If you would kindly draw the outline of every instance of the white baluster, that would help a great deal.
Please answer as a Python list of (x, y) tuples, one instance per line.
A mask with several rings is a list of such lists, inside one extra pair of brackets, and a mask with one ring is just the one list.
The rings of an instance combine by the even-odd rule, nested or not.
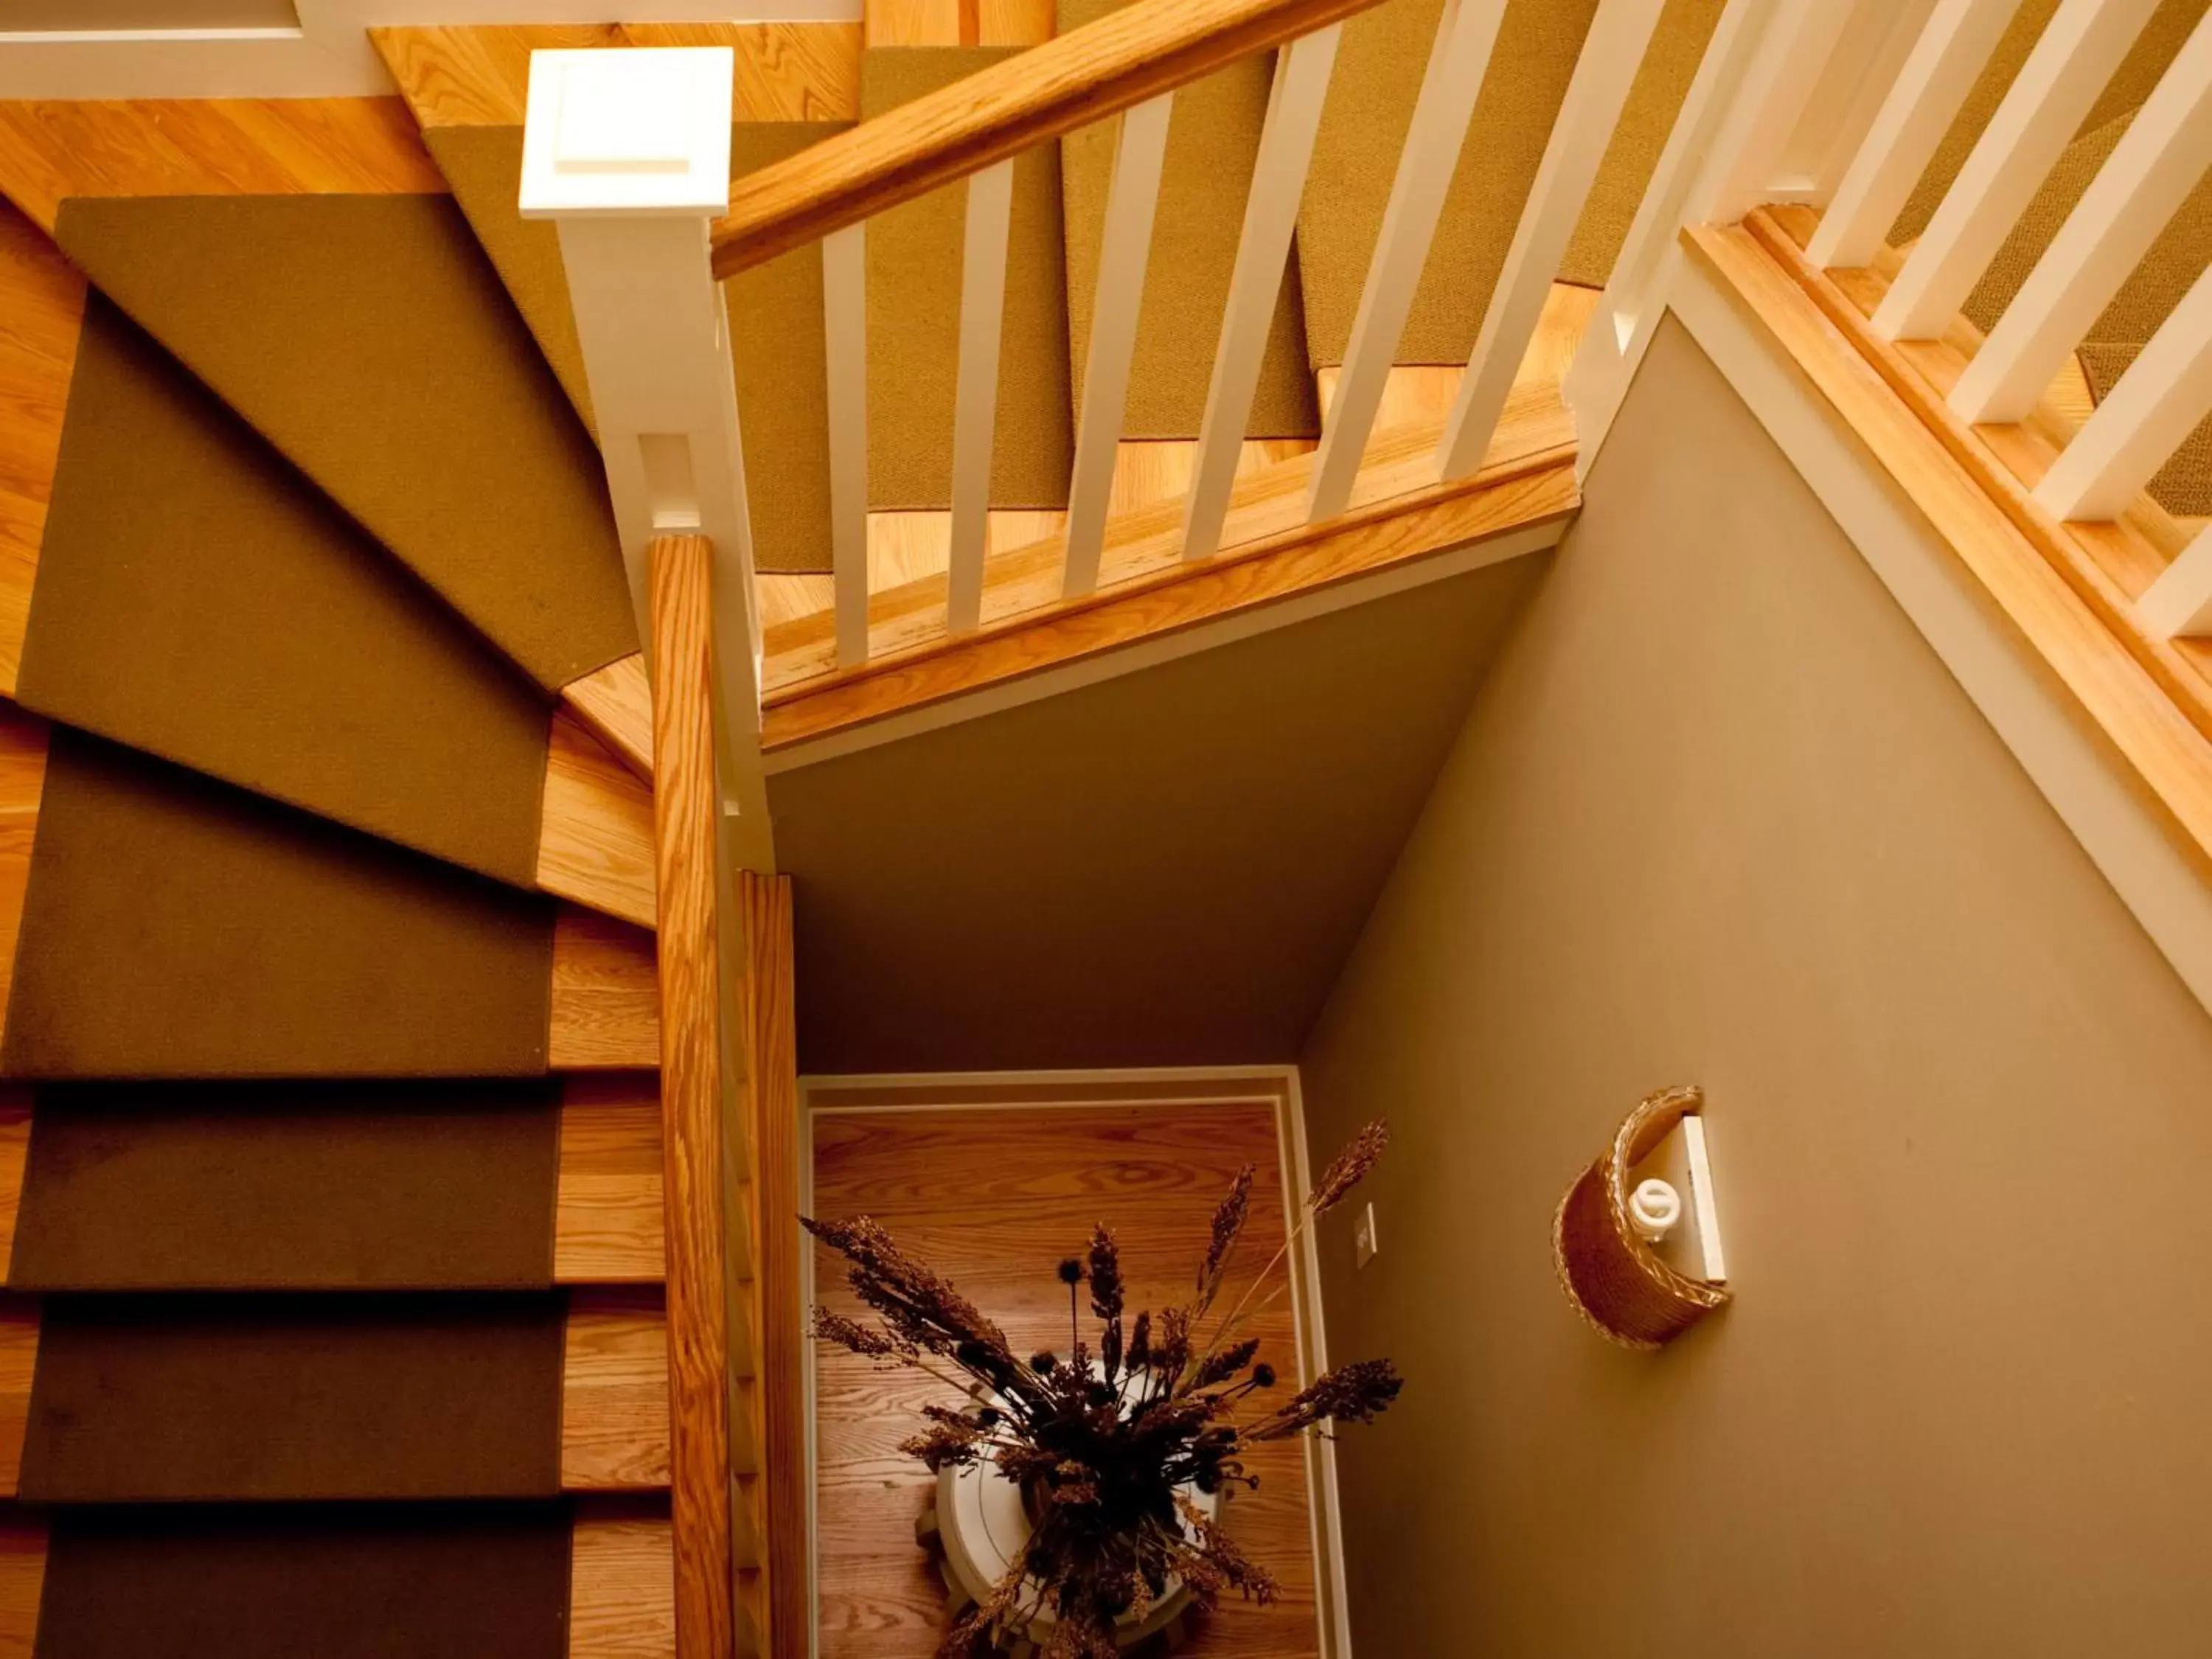
[(1871, 262), (2017, 8), (2017, 0), (1940, 0), (1841, 181), (1808, 247), (1808, 258), (1821, 268), (1864, 266)]
[(1872, 319), (1875, 331), (1887, 339), (1932, 339), (1950, 325), (2102, 90), (2156, 3), (2156, 0), (2063, 0)]
[(2212, 270), (2206, 271), (2195, 283), (2052, 465), (2033, 493), (2038, 502), (2063, 520), (2104, 520), (2118, 518), (2208, 414), (2212, 414)]
[(1504, 0), (1447, 0), (1408, 131), (1311, 475), (1306, 516), (1316, 521), (1335, 516), (1346, 507), (1481, 86), (1503, 13)]
[(1165, 94), (1127, 111), (1121, 118), (1105, 217), (1079, 412), (1065, 544), (1063, 595), (1075, 597), (1096, 587), (1137, 334), (1172, 106), (1172, 94)]
[(1341, 29), (1334, 23), (1294, 42), (1278, 58), (1202, 421), (1186, 509), (1183, 555), (1188, 560), (1207, 557), (1218, 549), (1252, 404), (1256, 391)]

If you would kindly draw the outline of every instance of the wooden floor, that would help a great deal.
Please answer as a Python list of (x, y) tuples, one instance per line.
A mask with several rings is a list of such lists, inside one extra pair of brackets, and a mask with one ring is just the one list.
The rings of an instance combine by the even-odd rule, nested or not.
[[(976, 1109), (818, 1116), (815, 1121), (815, 1212), (825, 1216), (872, 1215), (1003, 1324), (1018, 1350), (1069, 1346), (1067, 1294), (1054, 1276), (1059, 1260), (1083, 1251), (1093, 1224), (1103, 1219), (1119, 1239), (1132, 1308), (1160, 1308), (1188, 1295), (1215, 1206), (1242, 1164), (1260, 1166), (1250, 1221), (1237, 1259), (1249, 1273), (1275, 1252), (1285, 1231), (1273, 1108), (1242, 1103), (1209, 1105)], [(945, 1385), (902, 1372), (879, 1372), (847, 1354), (820, 1351), (817, 1395), (820, 1659), (929, 1659), (939, 1638), (943, 1591), (912, 1535), (933, 1478), (896, 1450), (921, 1403), (957, 1400)], [(1228, 1600), (1184, 1653), (1286, 1659), (1316, 1652), (1315, 1579), (1302, 1446), (1294, 1441), (1261, 1447), (1250, 1462), (1261, 1489), (1237, 1496), (1224, 1512), (1230, 1533), (1282, 1583), (1283, 1598), (1266, 1610)], [(1289, 1383), (1297, 1363), (1287, 1297), (1250, 1327)], [(860, 1313), (829, 1253), (817, 1252), (816, 1293), (824, 1306)]]

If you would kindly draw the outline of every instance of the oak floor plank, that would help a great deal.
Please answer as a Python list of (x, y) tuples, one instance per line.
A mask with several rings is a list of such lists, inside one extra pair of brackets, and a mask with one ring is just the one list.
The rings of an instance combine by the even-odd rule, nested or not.
[[(823, 1216), (872, 1215), (1001, 1322), (1018, 1347), (1068, 1347), (1068, 1297), (1053, 1272), (1061, 1257), (1081, 1251), (1099, 1220), (1115, 1231), (1133, 1308), (1165, 1306), (1183, 1297), (1207, 1240), (1212, 1210), (1243, 1163), (1259, 1166), (1249, 1230), (1236, 1259), (1249, 1273), (1272, 1255), (1285, 1232), (1273, 1107), (1242, 1103), (1205, 1106), (1093, 1106), (1048, 1109), (954, 1109), (817, 1116), (814, 1131), (815, 1208)], [(931, 1476), (897, 1450), (921, 1404), (957, 1401), (945, 1384), (900, 1371), (882, 1371), (827, 1346), (817, 1352), (817, 1483), (822, 1659), (927, 1659), (938, 1638), (944, 1594), (912, 1535), (913, 1519), (930, 1497)], [(1242, 1545), (1282, 1580), (1283, 1599), (1267, 1609), (1226, 1601), (1187, 1654), (1291, 1656), (1316, 1652), (1315, 1586), (1302, 1445), (1291, 1441), (1256, 1448), (1251, 1464), (1263, 1485), (1231, 1506), (1225, 1522)], [(1251, 1325), (1288, 1383), (1298, 1372), (1291, 1316), (1283, 1300)], [(861, 1312), (830, 1253), (817, 1249), (816, 1280), (820, 1303), (848, 1315)]]

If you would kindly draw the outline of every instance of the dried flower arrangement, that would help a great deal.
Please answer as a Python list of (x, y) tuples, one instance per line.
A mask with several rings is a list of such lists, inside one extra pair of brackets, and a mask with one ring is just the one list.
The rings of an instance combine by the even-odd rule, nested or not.
[[(1321, 1431), (1327, 1423), (1370, 1421), (1397, 1396), (1402, 1382), (1388, 1360), (1363, 1361), (1331, 1370), (1283, 1403), (1238, 1419), (1279, 1382), (1275, 1368), (1257, 1358), (1259, 1339), (1238, 1334), (1245, 1321), (1285, 1292), (1288, 1278), (1267, 1291), (1304, 1229), (1343, 1200), (1381, 1157), (1388, 1134), (1381, 1121), (1368, 1125), (1326, 1170), (1283, 1244), (1224, 1315), (1213, 1316), (1249, 1208), (1255, 1168), (1244, 1167), (1218, 1209), (1191, 1302), (1127, 1321), (1119, 1253), (1111, 1231), (1099, 1224), (1084, 1256), (1063, 1260), (1058, 1271), (1070, 1294), (1071, 1349), (1017, 1357), (1002, 1330), (933, 1269), (909, 1256), (872, 1220), (803, 1221), (809, 1232), (847, 1260), (851, 1287), (880, 1322), (872, 1325), (817, 1309), (815, 1334), (879, 1364), (915, 1366), (959, 1389), (976, 1404), (923, 1408), (928, 1425), (902, 1446), (934, 1472), (988, 1462), (1022, 1488), (1032, 1522), (1030, 1536), (998, 1585), (948, 1629), (939, 1659), (974, 1659), (1022, 1639), (1042, 1609), (1052, 1617), (1042, 1659), (1115, 1659), (1116, 1620), (1141, 1620), (1178, 1577), (1202, 1608), (1231, 1589), (1261, 1604), (1273, 1599), (1275, 1584), (1182, 1489), (1212, 1494), (1233, 1483), (1257, 1487), (1241, 1455), (1250, 1443)], [(1082, 1335), (1079, 1296), (1086, 1281), (1098, 1335), (1095, 1349)]]

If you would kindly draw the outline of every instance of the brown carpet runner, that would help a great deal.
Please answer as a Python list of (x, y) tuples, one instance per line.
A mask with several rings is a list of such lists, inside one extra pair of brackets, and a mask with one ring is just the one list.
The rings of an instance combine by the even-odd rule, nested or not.
[[(1463, 363), (1472, 349), (1595, 9), (1595, 0), (1510, 0), (1428, 259), (1395, 361), (1405, 363)], [(1443, 0), (1389, 0), (1346, 22), (1301, 211), (1297, 243), (1304, 295), (1308, 353), (1316, 368), (1342, 362)], [(1719, 13), (1718, 0), (1669, 0), (1559, 276), (1592, 287), (1605, 282)]]
[[(1273, 76), (1273, 54), (1261, 54), (1176, 92), (1123, 426), (1127, 439), (1195, 439), (1200, 424)], [(1073, 396), (1081, 396), (1119, 122), (1109, 120), (1084, 127), (1061, 139), (1060, 150), (1066, 225), (1066, 260)], [(1320, 430), (1313, 381), (1304, 353), (1297, 261), (1293, 254), (1284, 276), (1246, 435), (1255, 438), (1314, 437)], [(1063, 33), (1106, 15), (1128, 0), (1059, 0), (1058, 30)]]
[[(950, 506), (966, 186), (949, 185), (872, 218), (866, 229), (869, 496), (875, 508), (944, 508)], [(1062, 248), (1060, 167), (1056, 141), (1033, 148), (1016, 159), (990, 499), (994, 507), (1065, 508), (1073, 455), (1068, 320)], [(1016, 47), (869, 48), (861, 58), (861, 113), (872, 118), (1015, 53)]]
[(567, 1659), (570, 1529), (565, 1504), (277, 1505), (57, 1511), (53, 1518), (34, 1659)]
[(544, 697), (167, 355), (95, 293), (88, 300), (23, 652), (17, 697), (29, 708), (518, 885), (534, 883), (549, 720)]
[(24, 908), (0, 1072), (37, 1078), (501, 1075), (542, 1073), (546, 1059), (553, 905), (76, 732), (55, 728)]
[(638, 648), (599, 457), (453, 201), (443, 196), (298, 196), (70, 199), (58, 216), (58, 241), (94, 283), (375, 537), (544, 687), (551, 690)]
[[(827, 571), (830, 568), (826, 391), (819, 251), (811, 247), (795, 251), (725, 284), (752, 517), (756, 566), (765, 572)], [(447, 126), (426, 129), (425, 140), (558, 380), (586, 422), (591, 419), (588, 391), (554, 226), (521, 220), (517, 206), (522, 133), (516, 126)], [(750, 172), (848, 127), (850, 123), (739, 123), (732, 128), (732, 174)]]
[(557, 1496), (566, 1295), (535, 1295), (135, 1296), (53, 1297), (44, 1301), (19, 1491), (25, 1502), (143, 1502)]
[(16, 1291), (544, 1288), (552, 1283), (560, 1086), (532, 1082), (343, 1083), (316, 1081), (49, 1085), (38, 1090), (8, 1283)]

